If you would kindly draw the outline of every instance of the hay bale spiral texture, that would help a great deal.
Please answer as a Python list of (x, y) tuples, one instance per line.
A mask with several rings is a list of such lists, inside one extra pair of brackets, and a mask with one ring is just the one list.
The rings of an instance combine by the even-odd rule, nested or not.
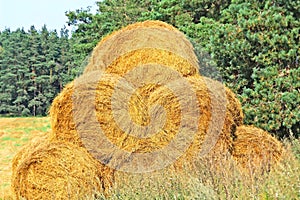
[[(160, 128), (157, 132), (151, 133), (146, 137), (137, 133), (132, 129), (130, 124), (123, 125), (129, 129), (123, 130), (117, 122), (112, 109), (112, 103), (111, 101), (118, 79), (111, 77), (109, 77), (100, 81), (97, 89), (96, 108), (98, 121), (105, 132), (107, 138), (115, 144), (121, 149), (136, 153), (147, 153), (159, 150), (165, 147), (176, 137), (180, 130), (180, 125), (182, 118), (182, 108), (178, 98), (170, 88), (174, 88), (178, 86), (174, 85), (168, 85), (169, 87), (149, 84), (139, 88), (133, 93), (128, 104), (128, 110), (123, 110), (122, 113), (129, 113), (131, 118), (134, 123), (142, 125), (149, 125), (149, 123), (154, 123), (153, 127), (163, 121), (159, 118), (165, 114), (166, 121)], [(195, 152), (200, 150), (201, 145), (210, 120), (210, 98), (208, 94), (206, 86), (202, 79), (187, 78), (188, 83), (190, 84), (198, 100), (197, 105), (200, 112), (199, 118), (197, 122), (198, 129), (186, 151), (185, 156), (192, 160), (191, 155), (195, 155)], [(159, 110), (153, 114), (150, 109), (157, 105), (163, 106), (164, 110)], [(126, 115), (125, 116), (118, 121), (125, 121)], [(188, 136), (189, 132), (187, 126), (187, 131), (184, 135)], [(130, 96), (129, 92), (124, 96)], [(195, 151), (194, 154), (190, 152)], [(120, 99), (125, 99), (121, 97)]]
[[(29, 146), (36, 147), (26, 151), (28, 156), (17, 156), (14, 160), (19, 159), (15, 166), (12, 178), (12, 189), (16, 199), (83, 199), (95, 197), (96, 193), (104, 193), (105, 188), (109, 188), (112, 181), (109, 179), (113, 176), (104, 168), (98, 164), (85, 149), (65, 142), (55, 142), (45, 141), (39, 145), (33, 144)], [(23, 153), (21, 150), (18, 155)]]
[(22, 163), (23, 160), (30, 156), (33, 150), (36, 149), (42, 145), (46, 142), (47, 142), (49, 137), (49, 133), (48, 133), (46, 134), (45, 134), (38, 136), (34, 138), (19, 151), (18, 152), (14, 157), (12, 161), (12, 169), (13, 177), (16, 176), (16, 172), (18, 167), (19, 167), (20, 163)]

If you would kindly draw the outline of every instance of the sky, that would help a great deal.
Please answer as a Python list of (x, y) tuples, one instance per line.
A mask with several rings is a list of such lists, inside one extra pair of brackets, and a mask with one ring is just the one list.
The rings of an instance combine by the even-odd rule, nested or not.
[(11, 32), (15, 30), (23, 27), (25, 31), (29, 30), (30, 26), (34, 25), (37, 30), (41, 30), (41, 28), (45, 23), (48, 30), (52, 30), (56, 29), (58, 31), (65, 26), (69, 29), (72, 29), (69, 27), (67, 27), (67, 18), (65, 15), (65, 11), (74, 11), (81, 8), (87, 8), (88, 6), (92, 6), (92, 10), (95, 11), (97, 6), (95, 5), (96, 0), (0, 0), (0, 31), (2, 31), (6, 28), (10, 28)]

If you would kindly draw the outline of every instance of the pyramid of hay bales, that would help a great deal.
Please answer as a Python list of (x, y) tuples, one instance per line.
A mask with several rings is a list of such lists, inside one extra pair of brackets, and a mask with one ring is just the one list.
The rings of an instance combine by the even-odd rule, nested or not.
[[(173, 27), (160, 21), (146, 21), (130, 25), (105, 37), (95, 48), (83, 74), (65, 87), (61, 93), (54, 99), (50, 110), (51, 124), (52, 130), (49, 137), (27, 147), (15, 157), (13, 166), (13, 190), (17, 197), (31, 198), (56, 197), (76, 199), (76, 195), (82, 198), (99, 193), (105, 193), (113, 184), (115, 171), (136, 172), (147, 172), (167, 168), (179, 171), (200, 157), (208, 155), (217, 160), (231, 153), (239, 163), (243, 163), (245, 156), (241, 154), (245, 142), (244, 137), (248, 137), (248, 131), (243, 131), (243, 114), (240, 103), (231, 90), (223, 86), (220, 82), (201, 76), (198, 69), (198, 62), (191, 43), (187, 40), (183, 34)], [(265, 133), (261, 136), (267, 140), (269, 136)], [(279, 157), (279, 153), (269, 155)]]
[[(90, 62), (87, 66), (85, 72), (80, 78), (69, 84), (53, 102), (50, 112), (53, 130), (53, 138), (72, 142), (87, 147), (94, 144), (81, 138), (93, 138), (94, 142), (102, 133), (97, 133), (98, 125), (103, 131), (103, 138), (107, 138), (114, 143), (117, 147), (126, 151), (137, 153), (145, 153), (155, 151), (164, 147), (176, 136), (179, 131), (182, 116), (180, 116), (182, 106), (175, 95), (174, 90), (184, 93), (186, 88), (190, 88), (195, 97), (194, 101), (197, 101), (197, 107), (193, 108), (199, 112), (189, 115), (187, 121), (197, 124), (197, 130), (193, 127), (186, 126), (183, 134), (186, 138), (190, 132), (194, 132), (190, 139), (190, 144), (188, 148), (182, 150), (187, 152), (182, 156), (192, 161), (204, 145), (207, 153), (211, 150), (211, 142), (216, 143), (214, 149), (220, 153), (232, 148), (231, 134), (235, 127), (242, 124), (243, 119), (240, 106), (233, 93), (218, 82), (199, 76), (197, 64), (197, 59), (190, 42), (180, 32), (169, 25), (158, 21), (147, 21), (128, 26), (108, 36), (101, 41), (94, 50)], [(146, 125), (152, 120), (148, 109), (159, 103), (167, 111), (166, 122), (160, 132), (147, 138), (133, 137), (134, 126), (129, 122), (121, 127), (117, 124), (111, 102), (112, 98), (123, 100), (116, 103), (116, 107), (129, 102), (128, 110), (121, 108), (120, 115), (125, 114), (119, 121), (124, 121), (131, 117), (132, 121), (142, 126)], [(97, 149), (100, 151), (92, 153), (96, 157), (109, 148), (102, 148), (103, 140), (97, 142), (88, 150)], [(119, 93), (114, 91), (123, 78), (130, 83), (127, 88), (122, 88)], [(180, 87), (177, 81), (185, 79), (187, 87)], [(154, 118), (163, 115), (164, 111), (160, 110), (154, 114)], [(206, 137), (214, 139), (207, 144), (202, 145)], [(189, 107), (189, 99), (183, 99), (181, 103)], [(74, 115), (77, 111), (81, 118), (76, 122)], [(152, 80), (161, 79), (160, 83), (148, 84)], [(171, 90), (163, 86), (164, 84), (174, 89)], [(91, 110), (96, 107), (96, 116)], [(170, 42), (173, 35), (177, 39)], [(86, 124), (81, 129), (78, 124)], [(118, 97), (112, 95), (116, 93), (121, 95)], [(77, 106), (74, 112), (74, 105), (78, 102)], [(233, 106), (226, 108), (226, 104)], [(128, 100), (124, 97), (133, 97)], [(159, 125), (159, 120), (155, 121)]]

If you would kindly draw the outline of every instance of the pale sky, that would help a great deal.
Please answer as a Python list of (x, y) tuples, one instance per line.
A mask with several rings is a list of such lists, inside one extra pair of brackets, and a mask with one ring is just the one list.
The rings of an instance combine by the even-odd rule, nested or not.
[(43, 25), (46, 23), (48, 30), (52, 30), (56, 29), (58, 32), (65, 24), (67, 27), (67, 18), (65, 15), (65, 11), (74, 11), (81, 8), (87, 8), (88, 6), (92, 6), (92, 10), (95, 11), (97, 7), (95, 3), (97, 0), (0, 0), (0, 31), (2, 31), (6, 28), (10, 28), (11, 32), (15, 30), (23, 27), (26, 32), (29, 29), (31, 25), (34, 25), (37, 30), (40, 30)]

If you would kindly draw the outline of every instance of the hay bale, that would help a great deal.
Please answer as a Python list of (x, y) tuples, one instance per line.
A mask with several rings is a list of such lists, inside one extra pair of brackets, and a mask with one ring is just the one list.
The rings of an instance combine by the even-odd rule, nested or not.
[(84, 73), (91, 72), (97, 70), (105, 71), (108, 73), (112, 73), (121, 74), (127, 71), (129, 67), (143, 63), (145, 59), (155, 63), (166, 63), (166, 66), (172, 65), (177, 70), (184, 76), (195, 75), (198, 73), (198, 61), (193, 49), (192, 45), (181, 32), (177, 30), (172, 26), (160, 21), (146, 21), (144, 22), (139, 22), (128, 26), (104, 38), (94, 49), (89, 62), (85, 69)]
[[(134, 30), (132, 29), (147, 27), (159, 28), (166, 29), (172, 31), (177, 31), (177, 29), (171, 25), (167, 23), (157, 20), (145, 20), (147, 21), (132, 23), (134, 24), (130, 24), (122, 28), (123, 31)], [(118, 34), (119, 34), (119, 30), (117, 31), (115, 31), (110, 34), (109, 34), (102, 39), (102, 43), (103, 42)]]
[(221, 82), (205, 77), (204, 78), (205, 82), (208, 87), (209, 87), (212, 94), (220, 93), (217, 95), (222, 96), (225, 88), (225, 93), (227, 101), (226, 102), (226, 109), (230, 112), (235, 126), (239, 126), (243, 124), (244, 116), (242, 109), (242, 106), (240, 102), (236, 96), (236, 94), (227, 87), (222, 84)]
[[(162, 105), (170, 104), (167, 108), (166, 123), (162, 130), (148, 138), (140, 138), (135, 136), (128, 129), (125, 133), (116, 122), (115, 117), (112, 112), (111, 99), (116, 85), (121, 77), (105, 74), (96, 85), (96, 97), (92, 95), (94, 86), (87, 84), (77, 85), (76, 95), (72, 98), (75, 88), (74, 84), (69, 84), (57, 98), (53, 102), (50, 112), (52, 120), (52, 127), (53, 129), (51, 138), (56, 140), (72, 142), (77, 145), (86, 147), (90, 150), (95, 149), (101, 149), (102, 143), (93, 142), (93, 148), (83, 144), (82, 138), (88, 137), (93, 138), (100, 137), (96, 130), (99, 125), (104, 132), (106, 138), (113, 142), (118, 148), (131, 152), (140, 153), (145, 153), (154, 151), (166, 146), (177, 134), (181, 118), (178, 101), (166, 87), (168, 93), (164, 94), (157, 89), (162, 86), (149, 84), (139, 88), (132, 95), (129, 102), (129, 109), (123, 112), (129, 113), (134, 122), (141, 125), (148, 125), (150, 118), (148, 109), (153, 105), (158, 103)], [(80, 107), (86, 108), (90, 106), (96, 107), (96, 112), (97, 124), (87, 126), (84, 132), (90, 134), (89, 136), (83, 136), (76, 130), (76, 126), (74, 120), (74, 113), (76, 109), (72, 108), (74, 97), (80, 103)], [(209, 97), (203, 82), (194, 80), (195, 84), (199, 84), (197, 96), (202, 99), (200, 104), (202, 112), (202, 116), (201, 121), (209, 121)], [(79, 116), (87, 116), (81, 121), (90, 122), (91, 115), (83, 112)], [(206, 130), (201, 130), (198, 136), (200, 142)], [(90, 99), (92, 105), (81, 104), (85, 99)], [(199, 125), (203, 128), (207, 125)], [(125, 98), (119, 97), (120, 101)], [(157, 94), (153, 92), (157, 90)], [(196, 144), (192, 148), (196, 146)]]
[(235, 134), (235, 139), (233, 145), (233, 150), (232, 154), (235, 159), (240, 167), (241, 167), (242, 171), (246, 171), (252, 173), (255, 171), (269, 170), (271, 166), (278, 162), (283, 154), (284, 151), (283, 146), (276, 138), (272, 136), (267, 132), (257, 127), (251, 126), (242, 125), (242, 126), (237, 127)]
[[(85, 147), (91, 151), (95, 158), (105, 151), (114, 151), (112, 147), (107, 147), (104, 139), (111, 141), (118, 150), (129, 152), (128, 154), (141, 154), (154, 151), (159, 150), (171, 141), (177, 132), (177, 129), (180, 124), (180, 117), (174, 113), (173, 109), (168, 109), (166, 117), (167, 120), (163, 127), (157, 126), (161, 121), (159, 117), (163, 116), (160, 109), (150, 112), (146, 112), (145, 106), (139, 107), (139, 105), (145, 105), (150, 108), (152, 104), (148, 105), (143, 100), (147, 99), (152, 91), (161, 86), (159, 84), (153, 85), (143, 85), (137, 88), (137, 93), (131, 84), (122, 84), (120, 76), (105, 74), (95, 83), (89, 83), (77, 84), (76, 92), (74, 91), (73, 99), (67, 99), (74, 102), (75, 108), (68, 108), (73, 111), (73, 119), (79, 117), (81, 121), (77, 121), (77, 130), (83, 130), (78, 132), (78, 135), (68, 136), (65, 138), (75, 138), (75, 141), (82, 140)], [(145, 128), (141, 126), (141, 129), (148, 129), (147, 132), (154, 135), (147, 135), (142, 136), (137, 134), (145, 134), (145, 131), (134, 131), (134, 125), (130, 124), (124, 124), (130, 117), (126, 117), (130, 111), (135, 122), (148, 123), (149, 120), (147, 114), (151, 113), (151, 117), (154, 117), (151, 125)], [(147, 75), (151, 79), (160, 76), (156, 72), (161, 74), (160, 78), (167, 82), (171, 80), (175, 80), (181, 76), (177, 74), (178, 77), (169, 76), (169, 80), (163, 75), (159, 69), (153, 70), (156, 67), (149, 66)], [(112, 160), (115, 155), (104, 160), (100, 158), (106, 164), (115, 162), (119, 159)], [(154, 133), (149, 130), (154, 127), (163, 128), (159, 131)], [(186, 101), (191, 101), (191, 95), (183, 95)], [(113, 110), (112, 105), (113, 100), (117, 102), (117, 108)], [(129, 104), (130, 109), (128, 110), (121, 106)], [(98, 125), (103, 130), (104, 134), (98, 132)], [(122, 124), (117, 124), (117, 117)], [(186, 131), (192, 127), (185, 126)], [(191, 105), (185, 104), (191, 110)], [(186, 90), (186, 88), (181, 87), (182, 90)], [(118, 111), (117, 116), (113, 114)], [(192, 113), (190, 117), (189, 119), (193, 118)], [(118, 87), (122, 87), (117, 92)], [(117, 93), (117, 97), (112, 95)], [(53, 134), (57, 133), (54, 129)], [(59, 133), (61, 138), (64, 136)], [(93, 112), (96, 107), (96, 113)], [(191, 122), (188, 119), (186, 123)], [(84, 125), (84, 128), (78, 126)], [(115, 158), (119, 158), (117, 154)], [(131, 97), (131, 100), (126, 98)], [(194, 132), (198, 131), (195, 128)], [(92, 79), (87, 78), (88, 81)], [(154, 112), (155, 116), (152, 115)], [(86, 141), (85, 139), (91, 140)], [(197, 101), (195, 96), (195, 101)]]
[(234, 93), (227, 87), (225, 87), (226, 96), (227, 100), (228, 103), (226, 104), (227, 110), (231, 113), (234, 123), (235, 127), (233, 128), (236, 128), (236, 126), (239, 126), (243, 124), (244, 116), (243, 109), (242, 111), (242, 106), (240, 102)]
[[(147, 84), (137, 89), (132, 95), (124, 89), (126, 95), (117, 97), (113, 97), (115, 87), (118, 82), (118, 78), (109, 77), (106, 79), (102, 79), (99, 83), (97, 90), (96, 107), (98, 121), (109, 139), (121, 149), (137, 153), (146, 153), (155, 151), (165, 147), (175, 138), (179, 131), (182, 120), (183, 111), (182, 105), (185, 106), (192, 105), (185, 103), (180, 104), (180, 97), (178, 98), (172, 89), (176, 89), (176, 87), (180, 87), (177, 82), (168, 85), (168, 87), (159, 85)], [(205, 84), (201, 79), (187, 79), (187, 81), (191, 86), (193, 91), (196, 95), (197, 99), (201, 99), (201, 103), (196, 102), (198, 109), (202, 112), (197, 119), (198, 130), (195, 132), (197, 133), (193, 139), (197, 138), (197, 140), (202, 141), (206, 130), (207, 124), (210, 119), (209, 101), (210, 101)], [(137, 124), (151, 127), (158, 126), (158, 129), (153, 128), (154, 133), (149, 133), (149, 135), (137, 135), (146, 133), (142, 132), (135, 132), (135, 130), (130, 123), (125, 122), (127, 117), (128, 112), (133, 122)], [(130, 100), (128, 104), (128, 111), (123, 108), (116, 108), (121, 110), (120, 114), (117, 120), (113, 108), (111, 99), (113, 98), (121, 101), (120, 104), (127, 103), (123, 99), (130, 95)], [(151, 109), (156, 105), (163, 106), (164, 110), (160, 109), (151, 112)], [(191, 123), (195, 122), (192, 113), (190, 113), (192, 115), (187, 115), (187, 120)], [(196, 148), (195, 145), (202, 145), (195, 141), (191, 148)], [(160, 119), (161, 115), (165, 119), (165, 123), (161, 124), (164, 121)], [(187, 132), (183, 134), (188, 137), (189, 133)], [(125, 116), (120, 116), (123, 112)], [(120, 122), (125, 124), (120, 126)], [(184, 95), (183, 91), (179, 90)], [(188, 130), (180, 130), (184, 131)]]
[[(136, 67), (150, 63), (155, 63), (162, 66), (161, 70), (164, 70), (164, 67), (168, 67), (180, 73), (183, 77), (190, 76), (196, 76), (198, 72), (197, 65), (193, 64), (188, 60), (183, 57), (176, 54), (172, 52), (162, 49), (148, 48), (133, 50), (129, 52), (124, 53), (114, 60), (111, 64), (106, 67), (105, 71), (106, 73), (115, 74), (122, 76), (129, 72)], [(86, 69), (90, 68), (88, 65)]]
[[(106, 189), (110, 187), (112, 174), (110, 172), (106, 167), (102, 167), (85, 149), (65, 142), (52, 142), (43, 140), (39, 140), (44, 143), (35, 144), (38, 142), (37, 141), (30, 145), (31, 149), (27, 149), (20, 152), (14, 160), (14, 169), (12, 179), (12, 190), (16, 199), (84, 199), (93, 197), (97, 194), (104, 193)], [(26, 151), (26, 156), (19, 155)]]

